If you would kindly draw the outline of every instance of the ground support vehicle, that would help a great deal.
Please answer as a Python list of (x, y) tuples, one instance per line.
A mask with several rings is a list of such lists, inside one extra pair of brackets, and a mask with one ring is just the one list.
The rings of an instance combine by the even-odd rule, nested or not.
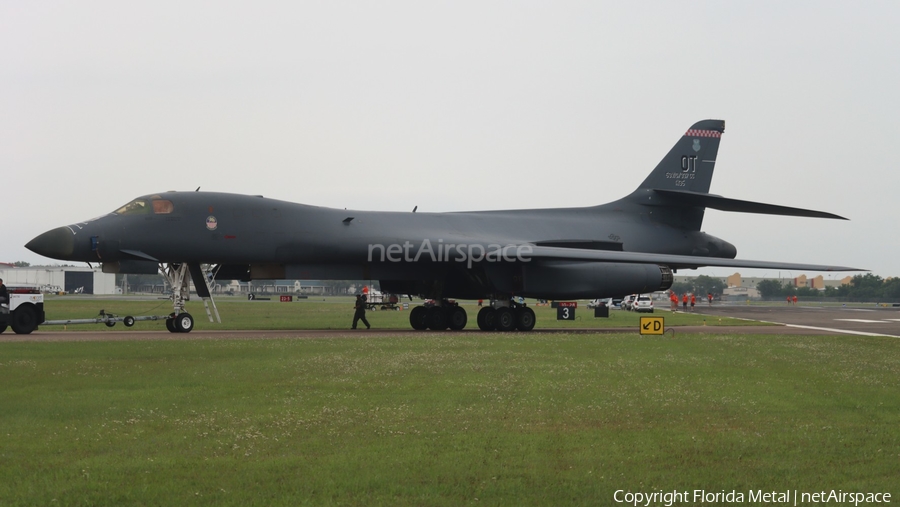
[(0, 303), (0, 334), (10, 327), (17, 334), (29, 334), (40, 324), (44, 321), (44, 297), (40, 290), (29, 288), (10, 288), (9, 293), (9, 301)]
[(389, 294), (379, 293), (377, 294), (371, 294), (367, 296), (367, 310), (399, 310), (399, 297), (394, 294)]

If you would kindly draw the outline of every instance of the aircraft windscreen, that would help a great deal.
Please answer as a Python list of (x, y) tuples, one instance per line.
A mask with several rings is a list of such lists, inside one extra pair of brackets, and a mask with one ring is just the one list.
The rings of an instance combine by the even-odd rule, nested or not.
[(158, 214), (167, 214), (172, 213), (174, 206), (171, 201), (163, 199), (151, 199), (152, 206), (148, 205), (148, 201), (143, 199), (137, 199), (117, 209), (114, 213), (118, 215), (132, 215), (147, 214), (151, 213)]
[(114, 214), (121, 215), (131, 215), (144, 214), (149, 213), (149, 209), (145, 200), (137, 199), (123, 206), (115, 211)]

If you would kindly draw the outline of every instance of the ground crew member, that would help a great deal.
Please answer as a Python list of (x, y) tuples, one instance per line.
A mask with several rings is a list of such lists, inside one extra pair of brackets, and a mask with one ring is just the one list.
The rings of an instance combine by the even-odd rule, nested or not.
[(798, 298), (795, 294), (792, 299), (794, 305), (796, 305), (798, 301)]
[(791, 305), (791, 297), (789, 296), (786, 297), (787, 304)]
[(691, 310), (693, 313), (696, 302), (696, 299), (695, 294), (692, 293), (690, 297), (690, 302)]
[(677, 294), (672, 291), (670, 294), (671, 310), (674, 314), (677, 310), (678, 302), (678, 298)]
[(682, 304), (684, 313), (685, 312), (687, 312), (688, 297), (688, 293), (684, 293), (682, 299)]
[(713, 299), (713, 297), (712, 293), (708, 293), (707, 297), (708, 301), (708, 304), (710, 307)]
[(365, 316), (366, 308), (367, 304), (367, 300), (366, 296), (361, 294), (356, 296), (355, 311), (351, 329), (357, 329), (357, 324), (360, 319), (365, 324), (367, 329), (370, 329), (370, 325)]

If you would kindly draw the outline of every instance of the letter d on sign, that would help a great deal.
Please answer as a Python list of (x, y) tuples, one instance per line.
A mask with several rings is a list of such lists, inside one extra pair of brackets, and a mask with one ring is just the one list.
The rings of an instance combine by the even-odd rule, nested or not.
[(640, 317), (640, 335), (663, 335), (665, 330), (663, 317)]

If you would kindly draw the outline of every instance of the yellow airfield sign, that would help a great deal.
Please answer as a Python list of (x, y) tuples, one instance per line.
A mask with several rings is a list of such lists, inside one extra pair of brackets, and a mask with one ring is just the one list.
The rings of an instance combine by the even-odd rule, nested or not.
[(664, 323), (664, 317), (640, 317), (640, 335), (663, 335), (665, 330)]

